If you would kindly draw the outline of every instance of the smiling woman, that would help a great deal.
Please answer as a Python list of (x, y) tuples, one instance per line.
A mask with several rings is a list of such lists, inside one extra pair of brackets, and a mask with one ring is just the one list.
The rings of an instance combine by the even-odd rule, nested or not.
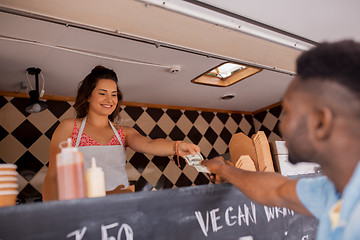
[(89, 107), (94, 113), (99, 114), (99, 115), (104, 114), (107, 116), (109, 116), (114, 112), (118, 102), (117, 93), (117, 87), (115, 82), (109, 79), (102, 79), (98, 80), (97, 85), (88, 99)]
[[(117, 103), (115, 103), (116, 108), (108, 117), (110, 121), (114, 121), (118, 115), (120, 108), (120, 104), (116, 104), (122, 101), (122, 94), (120, 90), (117, 85), (118, 80), (115, 72), (102, 66), (96, 66), (91, 72), (90, 74), (86, 76), (84, 80), (80, 84), (78, 90), (77, 95), (74, 106), (76, 110), (77, 114), (77, 118), (81, 118), (85, 117), (88, 113), (88, 103), (90, 102), (90, 98), (96, 94), (101, 95), (99, 94), (104, 94), (108, 90), (112, 92), (110, 93), (116, 92), (117, 99)], [(98, 80), (107, 80), (104, 84), (105, 86), (100, 85), (101, 81)], [(94, 89), (97, 91), (93, 94)], [(108, 86), (110, 89), (107, 89)]]
[(160, 156), (168, 156), (176, 154), (181, 156), (199, 153), (201, 148), (193, 144), (187, 143), (180, 141), (173, 141), (162, 139), (149, 139), (139, 134), (134, 128), (116, 125), (112, 122), (119, 116), (120, 106), (122, 99), (122, 95), (120, 90), (117, 85), (117, 77), (115, 72), (102, 66), (97, 66), (85, 78), (79, 85), (78, 92), (74, 106), (77, 113), (77, 118), (73, 119), (67, 119), (61, 122), (53, 134), (50, 147), (49, 168), (43, 184), (43, 201), (56, 200), (58, 196), (56, 157), (60, 150), (59, 145), (63, 142), (70, 138), (73, 146), (83, 153), (85, 169), (90, 167), (91, 159), (95, 157), (98, 166), (104, 170), (105, 174), (105, 181), (107, 194), (118, 193), (129, 185), (126, 170), (126, 155), (125, 151), (126, 147), (130, 147), (135, 151)]

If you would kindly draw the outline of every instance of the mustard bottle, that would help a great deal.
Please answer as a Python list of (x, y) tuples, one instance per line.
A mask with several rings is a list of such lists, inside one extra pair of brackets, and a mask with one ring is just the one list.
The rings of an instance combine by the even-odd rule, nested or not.
[(105, 187), (105, 182), (104, 173), (102, 169), (102, 168), (96, 166), (96, 162), (95, 158), (92, 158), (91, 166), (92, 167), (87, 169), (85, 176), (86, 184), (86, 191), (87, 197), (91, 198), (94, 197), (99, 197), (106, 196)]

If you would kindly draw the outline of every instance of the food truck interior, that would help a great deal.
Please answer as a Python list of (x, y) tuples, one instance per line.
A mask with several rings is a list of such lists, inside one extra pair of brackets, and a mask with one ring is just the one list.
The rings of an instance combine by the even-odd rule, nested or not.
[[(359, 2), (344, 3), (340, 1), (237, 1), (194, 0), (180, 1), (167, 0), (81, 1), (60, 0), (50, 1), (31, 0), (25, 1), (1, 0), (0, 8), (0, 163), (13, 163), (17, 165), (19, 189), (18, 204), (41, 201), (42, 184), (48, 168), (50, 140), (54, 130), (63, 119), (75, 117), (74, 100), (79, 82), (98, 64), (113, 69), (118, 75), (120, 88), (124, 97), (119, 120), (120, 124), (133, 127), (146, 137), (188, 141), (200, 146), (203, 157), (208, 158), (220, 155), (229, 156), (229, 144), (233, 134), (242, 133), (250, 138), (261, 130), (270, 143), (282, 140), (278, 127), (281, 116), (281, 97), (295, 74), (295, 59), (299, 54), (323, 41), (334, 41), (344, 39), (360, 40), (360, 29), (353, 25), (360, 22)], [(135, 191), (148, 191), (206, 184), (210, 184), (209, 178), (181, 160), (180, 168), (167, 157), (157, 157), (141, 154), (127, 149), (127, 170), (131, 184), (135, 185)], [(35, 90), (41, 96), (29, 98), (29, 92)], [(38, 106), (29, 111), (29, 105), (38, 102)]]

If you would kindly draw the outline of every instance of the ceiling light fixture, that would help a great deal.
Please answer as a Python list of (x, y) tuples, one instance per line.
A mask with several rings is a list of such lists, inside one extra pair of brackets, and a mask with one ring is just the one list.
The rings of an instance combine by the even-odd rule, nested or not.
[(221, 99), (224, 100), (229, 100), (234, 98), (236, 96), (233, 94), (226, 94), (222, 96)]
[(192, 83), (201, 84), (219, 87), (227, 87), (240, 81), (261, 71), (263, 69), (252, 67), (247, 65), (235, 63), (227, 62), (219, 65), (202, 74), (191, 81)]
[[(46, 109), (47, 108), (47, 104), (44, 102), (39, 100), (39, 77), (38, 77), (41, 71), (41, 69), (32, 67), (27, 69), (27, 73), (31, 75), (35, 75), (35, 83), (36, 85), (35, 90), (33, 90), (29, 91), (30, 100), (30, 104), (26, 107), (25, 111), (29, 113), (37, 113), (42, 111)], [(41, 94), (43, 94), (44, 90), (45, 89), (42, 89)], [(43, 87), (44, 85), (44, 78), (43, 80)], [(30, 81), (29, 83), (30, 87), (31, 87)]]

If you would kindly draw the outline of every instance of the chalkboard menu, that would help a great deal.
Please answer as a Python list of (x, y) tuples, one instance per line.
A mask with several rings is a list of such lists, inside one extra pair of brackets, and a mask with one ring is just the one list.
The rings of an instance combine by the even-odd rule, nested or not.
[(240, 191), (230, 184), (217, 184), (139, 193), (115, 195), (99, 198), (74, 200), (27, 204), (12, 207), (0, 208), (0, 240), (19, 240), (23, 239), (44, 240), (66, 239), (79, 240), (128, 240), (132, 239), (161, 240), (180, 239), (184, 240), (201, 239), (268, 240), (292, 239), (301, 240), (315, 239), (317, 222), (315, 219), (296, 214), (291, 209), (272, 207), (268, 207), (254, 203), (244, 196)]

